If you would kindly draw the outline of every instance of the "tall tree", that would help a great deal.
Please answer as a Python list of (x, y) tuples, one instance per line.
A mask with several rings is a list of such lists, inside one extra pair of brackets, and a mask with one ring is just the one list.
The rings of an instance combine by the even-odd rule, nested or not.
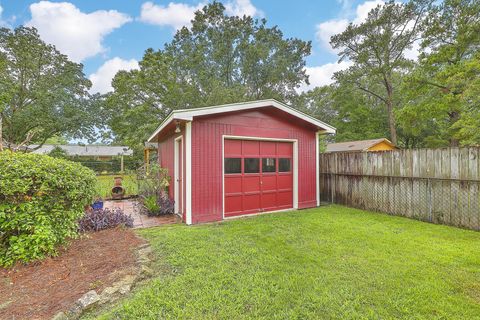
[[(405, 84), (407, 88), (407, 103), (404, 109), (399, 112), (399, 118), (403, 127), (425, 137), (427, 146), (457, 146), (461, 144), (479, 144), (480, 140), (475, 123), (479, 124), (476, 120), (480, 107), (478, 99), (480, 76), (480, 6), (479, 0), (445, 0), (432, 8), (425, 20), (425, 31), (422, 37), (422, 45), (423, 51), (419, 66), (410, 76)], [(426, 133), (424, 129), (435, 128), (435, 130)]]
[[(294, 96), (301, 83), (309, 81), (305, 71), (305, 58), (310, 52), (311, 44), (297, 39), (285, 39), (278, 27), (268, 27), (265, 20), (257, 20), (247, 16), (240, 17), (226, 15), (224, 6), (218, 2), (214, 2), (196, 12), (190, 28), (184, 27), (175, 34), (173, 41), (165, 45), (163, 50), (147, 50), (140, 64), (140, 70), (118, 73), (113, 82), (114, 92), (109, 96), (107, 105), (114, 111), (109, 122), (118, 139), (130, 144), (143, 142), (171, 109), (188, 108), (266, 98), (275, 98), (288, 101)], [(127, 123), (133, 124), (129, 126), (121, 125)]]
[(340, 60), (350, 60), (354, 64), (345, 71), (338, 72), (335, 76), (338, 81), (352, 83), (360, 90), (380, 101), (384, 104), (388, 120), (390, 136), (393, 143), (397, 145), (397, 130), (394, 111), (398, 103), (396, 99), (396, 91), (400, 83), (397, 79), (412, 67), (412, 61), (406, 57), (406, 53), (418, 39), (423, 14), (430, 4), (424, 1), (410, 2), (406, 4), (392, 1), (379, 5), (370, 12), (366, 21), (359, 24), (350, 24), (345, 31), (331, 38), (332, 48), (340, 50)]
[(8, 148), (16, 148), (31, 143), (44, 143), (47, 139), (56, 135), (65, 135), (71, 137), (83, 137), (94, 134), (94, 125), (95, 121), (87, 91), (91, 84), (89, 80), (84, 77), (82, 65), (69, 61), (67, 57), (56, 50), (54, 46), (44, 43), (35, 29), (21, 26), (13, 30), (5, 28), (0, 28), (0, 67), (2, 71), (0, 75), (0, 116), (3, 126), (3, 133), (0, 137), (0, 141), (6, 141)]

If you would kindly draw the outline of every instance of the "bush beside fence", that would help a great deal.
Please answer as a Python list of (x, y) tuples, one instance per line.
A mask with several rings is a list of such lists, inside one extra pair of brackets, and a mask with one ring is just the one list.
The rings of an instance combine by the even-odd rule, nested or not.
[(322, 202), (331, 202), (359, 208), (413, 218), (434, 223), (451, 225), (480, 231), (480, 148), (474, 148), (458, 148), (401, 150), (382, 152), (339, 153), (328, 153), (320, 155), (320, 198)]

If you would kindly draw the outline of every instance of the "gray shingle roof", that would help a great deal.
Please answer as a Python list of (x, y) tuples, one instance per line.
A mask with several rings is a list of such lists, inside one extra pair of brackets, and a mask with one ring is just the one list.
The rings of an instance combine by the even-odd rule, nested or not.
[[(91, 145), (44, 145), (36, 150), (31, 151), (37, 154), (47, 154), (51, 152), (55, 147), (59, 147), (65, 151), (69, 156), (113, 156), (122, 155), (129, 156), (133, 154), (133, 151), (126, 146), (113, 146)], [(30, 145), (29, 148), (30, 149), (37, 147), (39, 145)]]

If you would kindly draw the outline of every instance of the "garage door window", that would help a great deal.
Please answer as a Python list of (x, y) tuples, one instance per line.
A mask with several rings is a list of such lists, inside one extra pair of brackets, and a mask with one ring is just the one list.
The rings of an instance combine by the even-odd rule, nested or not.
[(276, 170), (276, 159), (274, 158), (263, 158), (262, 161), (262, 172), (266, 173), (271, 172), (275, 172)]
[(257, 158), (245, 158), (244, 161), (244, 172), (247, 173), (259, 173), (259, 159)]
[(225, 174), (236, 174), (241, 173), (241, 158), (225, 158), (224, 163), (225, 161)]
[(291, 160), (288, 158), (280, 158), (279, 161), (279, 172), (290, 172), (291, 170)]

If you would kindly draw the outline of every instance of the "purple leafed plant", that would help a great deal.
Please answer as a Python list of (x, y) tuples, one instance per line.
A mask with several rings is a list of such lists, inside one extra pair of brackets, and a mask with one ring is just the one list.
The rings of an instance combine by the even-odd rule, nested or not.
[(86, 213), (79, 221), (79, 232), (85, 232), (98, 231), (102, 230), (116, 227), (122, 225), (126, 227), (133, 227), (133, 223), (134, 219), (129, 215), (125, 214), (121, 209), (115, 208), (117, 209), (96, 209)]

